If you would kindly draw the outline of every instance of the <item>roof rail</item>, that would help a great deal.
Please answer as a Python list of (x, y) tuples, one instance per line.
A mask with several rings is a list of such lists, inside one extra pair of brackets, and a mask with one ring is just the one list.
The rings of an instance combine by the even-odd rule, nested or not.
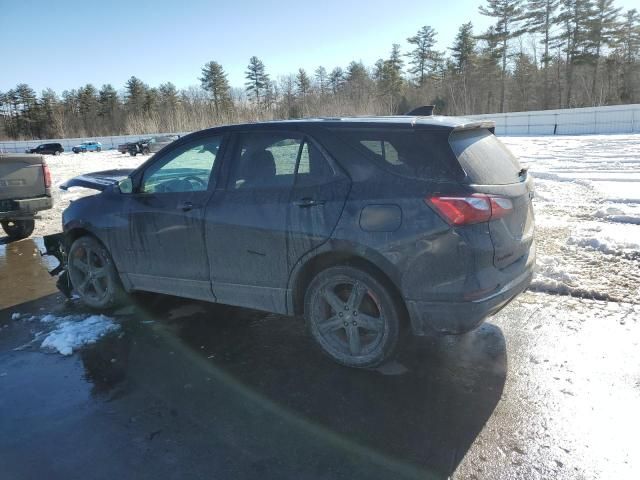
[(409, 116), (431, 116), (433, 115), (434, 105), (423, 105), (425, 106), (421, 106), (417, 107), (410, 111), (404, 114), (404, 115)]

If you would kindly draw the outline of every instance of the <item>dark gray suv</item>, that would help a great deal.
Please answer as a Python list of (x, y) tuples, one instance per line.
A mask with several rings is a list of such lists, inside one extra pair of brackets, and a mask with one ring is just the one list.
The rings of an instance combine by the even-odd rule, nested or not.
[(233, 125), (196, 132), (168, 145), (136, 170), (101, 172), (71, 179), (66, 186), (90, 186), (103, 192), (73, 202), (63, 215), (64, 234), (61, 238), (71, 286), (88, 306), (107, 309), (122, 301), (127, 291), (150, 291), (304, 317), (317, 344), (334, 360), (352, 367), (377, 366), (393, 355), (403, 329), (422, 336), (430, 332), (463, 333), (475, 328), (525, 289), (531, 280), (535, 257), (531, 177), (493, 133), (494, 124), (449, 117), (403, 116), (368, 118), (337, 118)]

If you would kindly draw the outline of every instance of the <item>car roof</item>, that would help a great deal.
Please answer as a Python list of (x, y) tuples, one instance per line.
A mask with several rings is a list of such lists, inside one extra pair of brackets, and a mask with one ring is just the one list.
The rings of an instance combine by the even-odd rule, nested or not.
[(216, 127), (200, 131), (205, 132), (252, 129), (267, 127), (273, 128), (290, 126), (295, 127), (319, 127), (338, 128), (342, 127), (351, 128), (379, 128), (383, 127), (408, 128), (419, 128), (443, 130), (447, 131), (474, 128), (483, 128), (494, 129), (496, 124), (492, 121), (468, 119), (464, 117), (444, 116), (416, 116), (398, 115), (396, 116), (365, 116), (343, 117), (324, 117), (286, 120), (274, 120), (258, 122), (233, 124)]

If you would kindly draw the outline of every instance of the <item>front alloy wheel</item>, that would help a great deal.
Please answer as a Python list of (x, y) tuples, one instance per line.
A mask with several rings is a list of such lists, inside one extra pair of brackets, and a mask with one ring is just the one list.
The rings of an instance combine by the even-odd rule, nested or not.
[(351, 367), (373, 367), (382, 363), (394, 354), (398, 342), (400, 323), (399, 319), (400, 311), (394, 298), (387, 288), (371, 275), (359, 269), (344, 266), (327, 269), (316, 277), (312, 282), (305, 297), (305, 314), (311, 334), (324, 352), (337, 362)]
[(92, 308), (105, 309), (116, 306), (122, 299), (124, 293), (116, 270), (110, 255), (104, 246), (95, 238), (88, 236), (83, 236), (74, 241), (69, 251), (68, 262), (68, 271), (71, 282), (76, 292), (84, 303)]

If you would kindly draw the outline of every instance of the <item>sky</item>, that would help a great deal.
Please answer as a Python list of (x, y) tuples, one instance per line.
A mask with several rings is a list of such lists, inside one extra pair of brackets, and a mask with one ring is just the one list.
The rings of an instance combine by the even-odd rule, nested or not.
[[(108, 82), (120, 91), (129, 77), (135, 75), (152, 87), (171, 80), (179, 89), (198, 84), (202, 66), (213, 59), (223, 65), (232, 87), (242, 87), (249, 58), (254, 55), (262, 59), (271, 78), (295, 72), (301, 67), (312, 73), (319, 64), (330, 70), (336, 66), (346, 67), (351, 60), (362, 61), (370, 67), (379, 58), (388, 56), (392, 43), (400, 43), (404, 52), (409, 49), (406, 39), (425, 25), (433, 26), (438, 33), (438, 49), (444, 50), (451, 45), (461, 24), (471, 20), (477, 33), (487, 28), (493, 20), (478, 14), (478, 5), (484, 0), (398, 0), (332, 0), (310, 1), (227, 0), (137, 1), (114, 0), (98, 2), (91, 0), (0, 0), (0, 91), (5, 91), (22, 82), (28, 83), (38, 92), (47, 87), (59, 92), (91, 83), (98, 87)], [(630, 8), (637, 0), (616, 0), (617, 5)]]

